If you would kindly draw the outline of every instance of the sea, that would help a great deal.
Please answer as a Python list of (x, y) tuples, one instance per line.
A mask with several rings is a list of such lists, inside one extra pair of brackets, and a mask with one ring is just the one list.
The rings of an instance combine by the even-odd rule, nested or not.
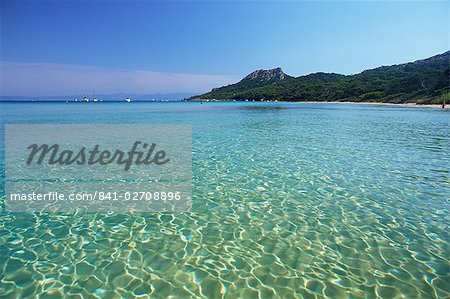
[(236, 102), (96, 103), (23, 103), (0, 103), (1, 131), (0, 146), (5, 149), (4, 124), (192, 124), (192, 208), (185, 212), (93, 212), (87, 213), (11, 212), (5, 209), (5, 152), (0, 153), (2, 211), (0, 218), (0, 298), (450, 298), (450, 110), (424, 107), (331, 103)]

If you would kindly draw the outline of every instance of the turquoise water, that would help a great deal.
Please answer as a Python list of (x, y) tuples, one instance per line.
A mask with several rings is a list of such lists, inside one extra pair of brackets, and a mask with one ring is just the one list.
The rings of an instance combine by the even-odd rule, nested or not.
[(130, 298), (148, 295), (153, 298), (164, 298), (171, 295), (175, 298), (199, 297), (218, 298), (324, 298), (448, 298), (450, 294), (449, 244), (450, 236), (449, 198), (450, 192), (450, 111), (428, 108), (346, 104), (280, 103), (48, 103), (10, 104), (0, 104), (2, 123), (189, 123), (193, 125), (193, 205), (191, 213), (115, 214), (98, 213), (70, 214), (32, 214), (3, 212), (0, 219), (0, 298), (30, 297), (53, 298)]

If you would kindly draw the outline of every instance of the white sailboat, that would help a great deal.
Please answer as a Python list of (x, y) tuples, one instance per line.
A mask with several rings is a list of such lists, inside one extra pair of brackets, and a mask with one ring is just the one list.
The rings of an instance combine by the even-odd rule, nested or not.
[(85, 96), (84, 96), (82, 101), (85, 102), (89, 102), (89, 98), (87, 96), (87, 91), (85, 88)]
[(87, 96), (87, 90), (86, 83), (84, 80), (85, 93), (84, 98), (83, 96), (82, 102), (89, 102), (89, 98)]

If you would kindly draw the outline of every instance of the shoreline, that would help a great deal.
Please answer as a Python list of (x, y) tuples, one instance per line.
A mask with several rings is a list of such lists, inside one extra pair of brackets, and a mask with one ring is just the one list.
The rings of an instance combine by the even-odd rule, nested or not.
[[(303, 103), (333, 103), (354, 104), (360, 104), (365, 105), (363, 104), (372, 105), (376, 105), (395, 106), (412, 107), (423, 108), (421, 107), (430, 108), (435, 108), (442, 109), (441, 104), (427, 104), (407, 103), (394, 103), (374, 102), (359, 102), (339, 101), (306, 101)], [(444, 109), (450, 109), (450, 105), (446, 104)]]
[[(200, 102), (218, 103), (223, 102), (229, 102), (256, 103), (311, 103), (315, 104), (319, 103), (346, 104), (371, 105), (376, 105), (408, 107), (442, 109), (441, 104), (428, 104), (406, 103), (396, 103), (374, 102), (362, 102), (340, 101), (248, 101), (226, 100), (197, 99), (193, 99), (185, 101), (184, 100), (162, 101), (136, 101), (133, 103), (165, 103)], [(70, 101), (1, 101), (0, 99), (0, 104), (5, 103), (46, 103), (86, 103), (79, 101), (80, 102)], [(104, 101), (99, 103), (124, 103), (121, 101)], [(445, 109), (450, 109), (450, 103), (445, 105)], [(91, 103), (97, 104), (95, 101)]]
[[(425, 108), (429, 108), (442, 109), (441, 104), (428, 104), (406, 103), (396, 103), (374, 102), (362, 102), (340, 101), (248, 101), (226, 100), (222, 100), (200, 99), (193, 99), (188, 102), (241, 102), (262, 103), (260, 102), (267, 103), (333, 103), (348, 104), (371, 105), (399, 106), (408, 107)], [(450, 103), (446, 104), (444, 109), (450, 109)]]

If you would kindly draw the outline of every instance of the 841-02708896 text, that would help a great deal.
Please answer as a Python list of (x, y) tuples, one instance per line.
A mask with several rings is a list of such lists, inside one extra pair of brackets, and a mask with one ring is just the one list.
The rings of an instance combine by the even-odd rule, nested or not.
[(113, 192), (94, 191), (96, 192), (84, 193), (71, 193), (67, 195), (64, 193), (58, 192), (36, 193), (16, 193), (10, 194), (10, 200), (13, 201), (97, 201), (95, 200), (102, 201), (177, 201), (181, 200), (181, 193), (178, 191), (172, 192), (174, 191), (135, 191)]

